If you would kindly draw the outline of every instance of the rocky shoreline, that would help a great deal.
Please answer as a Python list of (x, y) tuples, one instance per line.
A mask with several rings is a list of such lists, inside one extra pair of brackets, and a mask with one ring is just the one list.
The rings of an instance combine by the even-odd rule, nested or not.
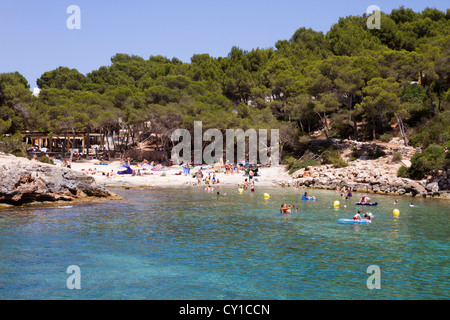
[(55, 203), (58, 202), (84, 202), (99, 199), (120, 199), (120, 197), (103, 187), (98, 185), (93, 177), (65, 168), (13, 156), (0, 153), (0, 203), (4, 205), (11, 205), (15, 206), (27, 204), (33, 204), (47, 202)]
[[(298, 170), (292, 174), (292, 179), (289, 184), (279, 184), (283, 186), (297, 185), (310, 188), (327, 189), (332, 190), (343, 187), (350, 188), (357, 192), (416, 196), (429, 197), (437, 197), (450, 198), (450, 190), (447, 189), (450, 184), (450, 172), (441, 172), (436, 176), (430, 176), (422, 180), (414, 180), (396, 176), (399, 168), (408, 164), (409, 160), (416, 151), (413, 147), (376, 145), (374, 147), (384, 151), (386, 155), (377, 159), (369, 160), (357, 159), (352, 161), (348, 161), (348, 167), (337, 168), (332, 165), (311, 166)], [(364, 143), (350, 142), (352, 148), (361, 150), (368, 146)], [(349, 140), (339, 142), (340, 149), (350, 150)], [(403, 159), (398, 161), (393, 160), (394, 153), (400, 153)], [(346, 159), (349, 160), (349, 154)]]

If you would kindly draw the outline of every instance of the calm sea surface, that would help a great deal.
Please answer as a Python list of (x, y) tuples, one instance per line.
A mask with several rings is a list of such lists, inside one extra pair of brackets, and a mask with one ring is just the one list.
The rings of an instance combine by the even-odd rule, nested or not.
[[(346, 225), (337, 223), (339, 218), (351, 218), (359, 207), (355, 205), (361, 194), (356, 194), (346, 202), (333, 191), (308, 190), (309, 194), (317, 195), (319, 201), (303, 203), (300, 199), (302, 190), (286, 189), (257, 189), (255, 193), (238, 194), (236, 189), (218, 188), (225, 196), (206, 193), (199, 188), (145, 190), (125, 189), (114, 190), (128, 200), (68, 207), (47, 207), (0, 210), (0, 299), (284, 299), (448, 299), (450, 286), (449, 257), (449, 201), (398, 197), (400, 203), (394, 207), (394, 197), (370, 195), (379, 206), (361, 208), (374, 212), (374, 222), (369, 225)], [(68, 277), (67, 268), (72, 265), (80, 266), (81, 273), (81, 290), (69, 290), (66, 285)], [(367, 267), (377, 265), (381, 271), (381, 289), (369, 290)], [(282, 203), (298, 206), (301, 211), (284, 217), (278, 211)], [(401, 213), (397, 219), (391, 213), (397, 207)], [(339, 209), (332, 208), (335, 200), (342, 202)], [(263, 192), (270, 193), (271, 199), (263, 199)], [(411, 200), (417, 207), (409, 208)]]

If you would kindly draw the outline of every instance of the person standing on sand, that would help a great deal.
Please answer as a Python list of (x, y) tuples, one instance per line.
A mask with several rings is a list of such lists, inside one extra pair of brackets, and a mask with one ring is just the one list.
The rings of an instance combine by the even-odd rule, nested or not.
[(199, 186), (201, 184), (203, 175), (202, 172), (201, 168), (200, 168), (197, 173), (197, 180)]

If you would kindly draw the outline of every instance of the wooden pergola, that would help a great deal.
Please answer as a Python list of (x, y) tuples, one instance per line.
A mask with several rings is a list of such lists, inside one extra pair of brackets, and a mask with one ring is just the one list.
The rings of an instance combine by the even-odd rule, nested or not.
[(40, 149), (44, 147), (48, 149), (48, 152), (58, 152), (62, 150), (77, 149), (89, 155), (89, 149), (91, 145), (101, 145), (105, 138), (103, 134), (99, 133), (95, 133), (79, 132), (74, 135), (73, 133), (65, 133), (53, 134), (38, 132), (22, 132), (22, 136), (24, 137), (24, 142), (30, 145), (38, 147)]

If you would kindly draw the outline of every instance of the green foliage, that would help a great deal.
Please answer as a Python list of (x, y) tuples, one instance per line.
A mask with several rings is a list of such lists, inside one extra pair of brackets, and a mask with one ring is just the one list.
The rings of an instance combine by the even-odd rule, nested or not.
[(397, 176), (403, 178), (409, 178), (408, 172), (408, 168), (404, 166), (403, 166), (398, 169)]
[(25, 145), (23, 142), (23, 138), (21, 134), (17, 133), (16, 134), (8, 135), (4, 136), (0, 134), (0, 152), (17, 154), (21, 154), (21, 150), (23, 152)]
[[(444, 151), (444, 147), (434, 144), (430, 144), (422, 153), (417, 153), (412, 157), (411, 161), (412, 165), (408, 170), (408, 177), (415, 179), (422, 179), (426, 174), (436, 170), (449, 168), (450, 164), (450, 153)], [(450, 142), (446, 144), (450, 147)]]
[(443, 145), (450, 140), (450, 110), (444, 112), (429, 120), (421, 126), (416, 135), (410, 137), (409, 142), (411, 145), (416, 147), (420, 146), (427, 147), (432, 144)]
[(371, 154), (372, 158), (377, 159), (386, 155), (386, 154), (383, 150), (379, 149), (376, 150), (376, 151)]
[(402, 161), (403, 157), (402, 158), (402, 153), (400, 152), (395, 152), (393, 156), (392, 161), (397, 162), (398, 162)]
[(293, 174), (296, 171), (309, 166), (318, 166), (321, 164), (316, 161), (307, 159), (308, 160), (295, 161), (291, 166), (289, 170), (289, 174)]
[(292, 166), (296, 160), (292, 155), (286, 155), (283, 159), (283, 163), (286, 164), (288, 169), (292, 167)]
[(38, 160), (39, 161), (43, 163), (45, 163), (55, 165), (55, 164), (52, 159), (51, 159), (46, 155), (39, 157)]
[(335, 150), (330, 149), (323, 151), (321, 155), (324, 164), (331, 164), (338, 168), (344, 167), (348, 166), (348, 164), (340, 155), (340, 154), (338, 150)]
[[(358, 140), (391, 139), (390, 133), (398, 134), (412, 145), (426, 148), (432, 144), (445, 145), (450, 137), (450, 91), (447, 84), (449, 71), (448, 54), (450, 47), (450, 14), (429, 8), (417, 13), (408, 8), (400, 7), (382, 15), (382, 29), (367, 29), (367, 15), (342, 17), (326, 34), (302, 27), (296, 30), (290, 39), (276, 41), (274, 48), (245, 50), (233, 46), (227, 56), (215, 58), (206, 53), (193, 55), (189, 63), (161, 56), (142, 57), (120, 53), (113, 55), (110, 66), (101, 66), (85, 75), (74, 69), (62, 67), (43, 73), (37, 82), (41, 91), (39, 97), (32, 96), (28, 82), (18, 73), (0, 73), (0, 136), (6, 135), (2, 141), (24, 130), (61, 134), (70, 136), (78, 131), (101, 133), (109, 138), (120, 133), (127, 140), (136, 143), (148, 138), (151, 133), (159, 133), (167, 148), (171, 148), (170, 137), (173, 130), (182, 127), (192, 131), (194, 121), (203, 121), (203, 129), (216, 128), (222, 130), (229, 128), (279, 129), (282, 152), (298, 156), (308, 150), (315, 154), (323, 154), (327, 161), (341, 167), (346, 164), (333, 148), (329, 141), (319, 142), (311, 136), (316, 132), (318, 139), (333, 137)], [(300, 166), (298, 162), (288, 157), (285, 162), (290, 166)], [(425, 75), (423, 86), (417, 83), (420, 71)], [(125, 143), (114, 142), (113, 149), (123, 148)], [(14, 143), (3, 149), (15, 150)]]
[(16, 149), (12, 151), (11, 150), (11, 154), (17, 157), (22, 157), (27, 158), (27, 156), (25, 152), (21, 149)]
[(391, 134), (384, 134), (382, 135), (381, 135), (379, 139), (383, 142), (387, 143), (391, 141), (393, 139), (393, 135)]

